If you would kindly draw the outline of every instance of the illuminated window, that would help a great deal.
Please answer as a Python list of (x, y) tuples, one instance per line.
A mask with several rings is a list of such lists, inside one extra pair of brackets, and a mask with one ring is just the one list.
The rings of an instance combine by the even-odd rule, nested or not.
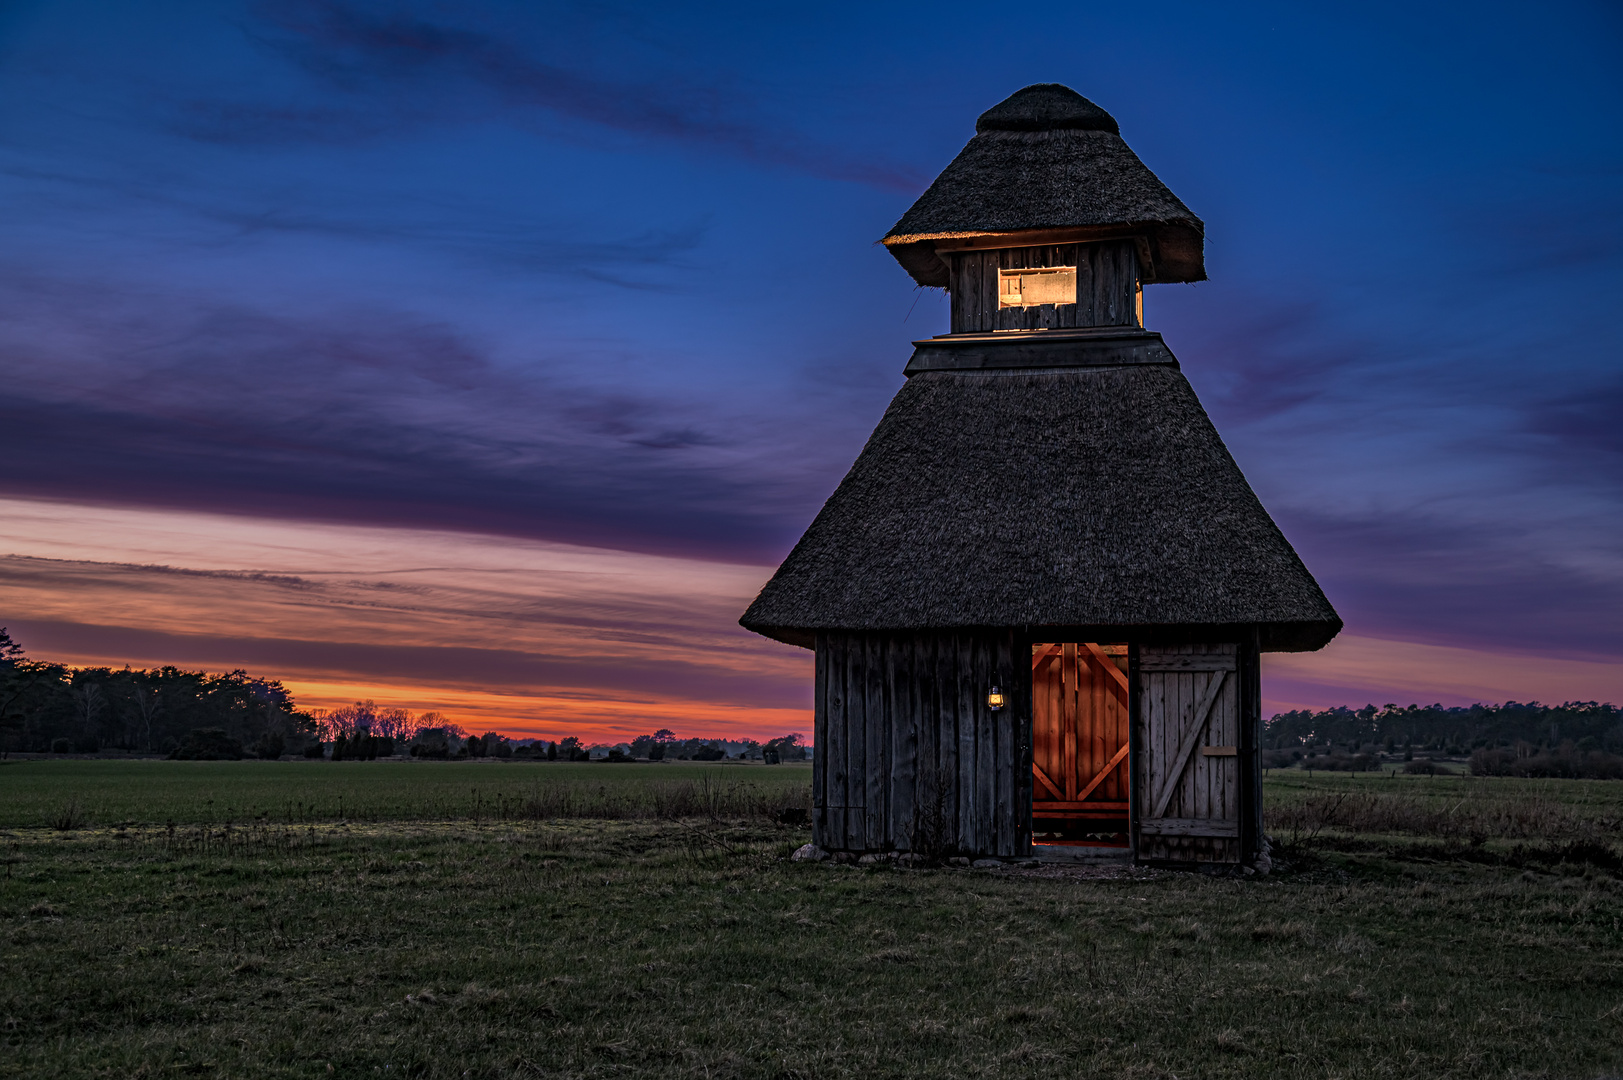
[(1006, 270), (999, 269), (999, 308), (1026, 307), (1048, 304), (1073, 304), (1077, 302), (1077, 287), (1076, 268), (1072, 266)]

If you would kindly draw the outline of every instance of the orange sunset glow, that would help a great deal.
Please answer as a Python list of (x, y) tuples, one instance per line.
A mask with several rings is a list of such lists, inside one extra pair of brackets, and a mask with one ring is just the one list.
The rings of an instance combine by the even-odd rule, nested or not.
[(0, 500), (0, 596), (15, 635), (35, 654), (78, 665), (236, 668), (285, 682), (303, 708), (333, 707), (364, 698), (417, 711), (439, 710), (467, 728), (555, 738), (565, 734), (613, 742), (666, 727), (685, 735), (764, 738), (809, 728), (810, 653), (744, 633), (735, 620), (768, 572), (761, 568), (449, 532), (308, 524), (209, 514), (99, 508), (36, 501)]

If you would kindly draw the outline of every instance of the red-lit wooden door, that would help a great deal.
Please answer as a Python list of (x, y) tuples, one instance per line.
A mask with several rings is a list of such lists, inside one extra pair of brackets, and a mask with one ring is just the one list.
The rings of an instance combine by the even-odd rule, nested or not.
[(1033, 838), (1036, 843), (1127, 845), (1130, 774), (1128, 764), (1129, 724), (1126, 646), (1085, 643), (1036, 644), (1032, 650), (1033, 754)]

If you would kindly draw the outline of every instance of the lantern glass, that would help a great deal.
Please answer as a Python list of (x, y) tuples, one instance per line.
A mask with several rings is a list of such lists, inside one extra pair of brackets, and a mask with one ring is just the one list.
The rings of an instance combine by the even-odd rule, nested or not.
[(1006, 697), (999, 687), (994, 685), (991, 688), (987, 696), (987, 705), (993, 712), (1002, 709), (1006, 703)]

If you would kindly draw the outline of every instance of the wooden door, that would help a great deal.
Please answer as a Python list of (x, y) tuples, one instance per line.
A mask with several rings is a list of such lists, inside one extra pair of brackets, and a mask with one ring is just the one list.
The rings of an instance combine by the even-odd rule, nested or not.
[(1127, 646), (1086, 643), (1035, 644), (1032, 651), (1033, 783), (1032, 823), (1036, 843), (1127, 845), (1127, 823), (1130, 800)]
[(1141, 646), (1138, 663), (1140, 812), (1137, 823), (1139, 856), (1146, 859), (1181, 862), (1239, 862), (1241, 857), (1240, 686), (1236, 645)]

